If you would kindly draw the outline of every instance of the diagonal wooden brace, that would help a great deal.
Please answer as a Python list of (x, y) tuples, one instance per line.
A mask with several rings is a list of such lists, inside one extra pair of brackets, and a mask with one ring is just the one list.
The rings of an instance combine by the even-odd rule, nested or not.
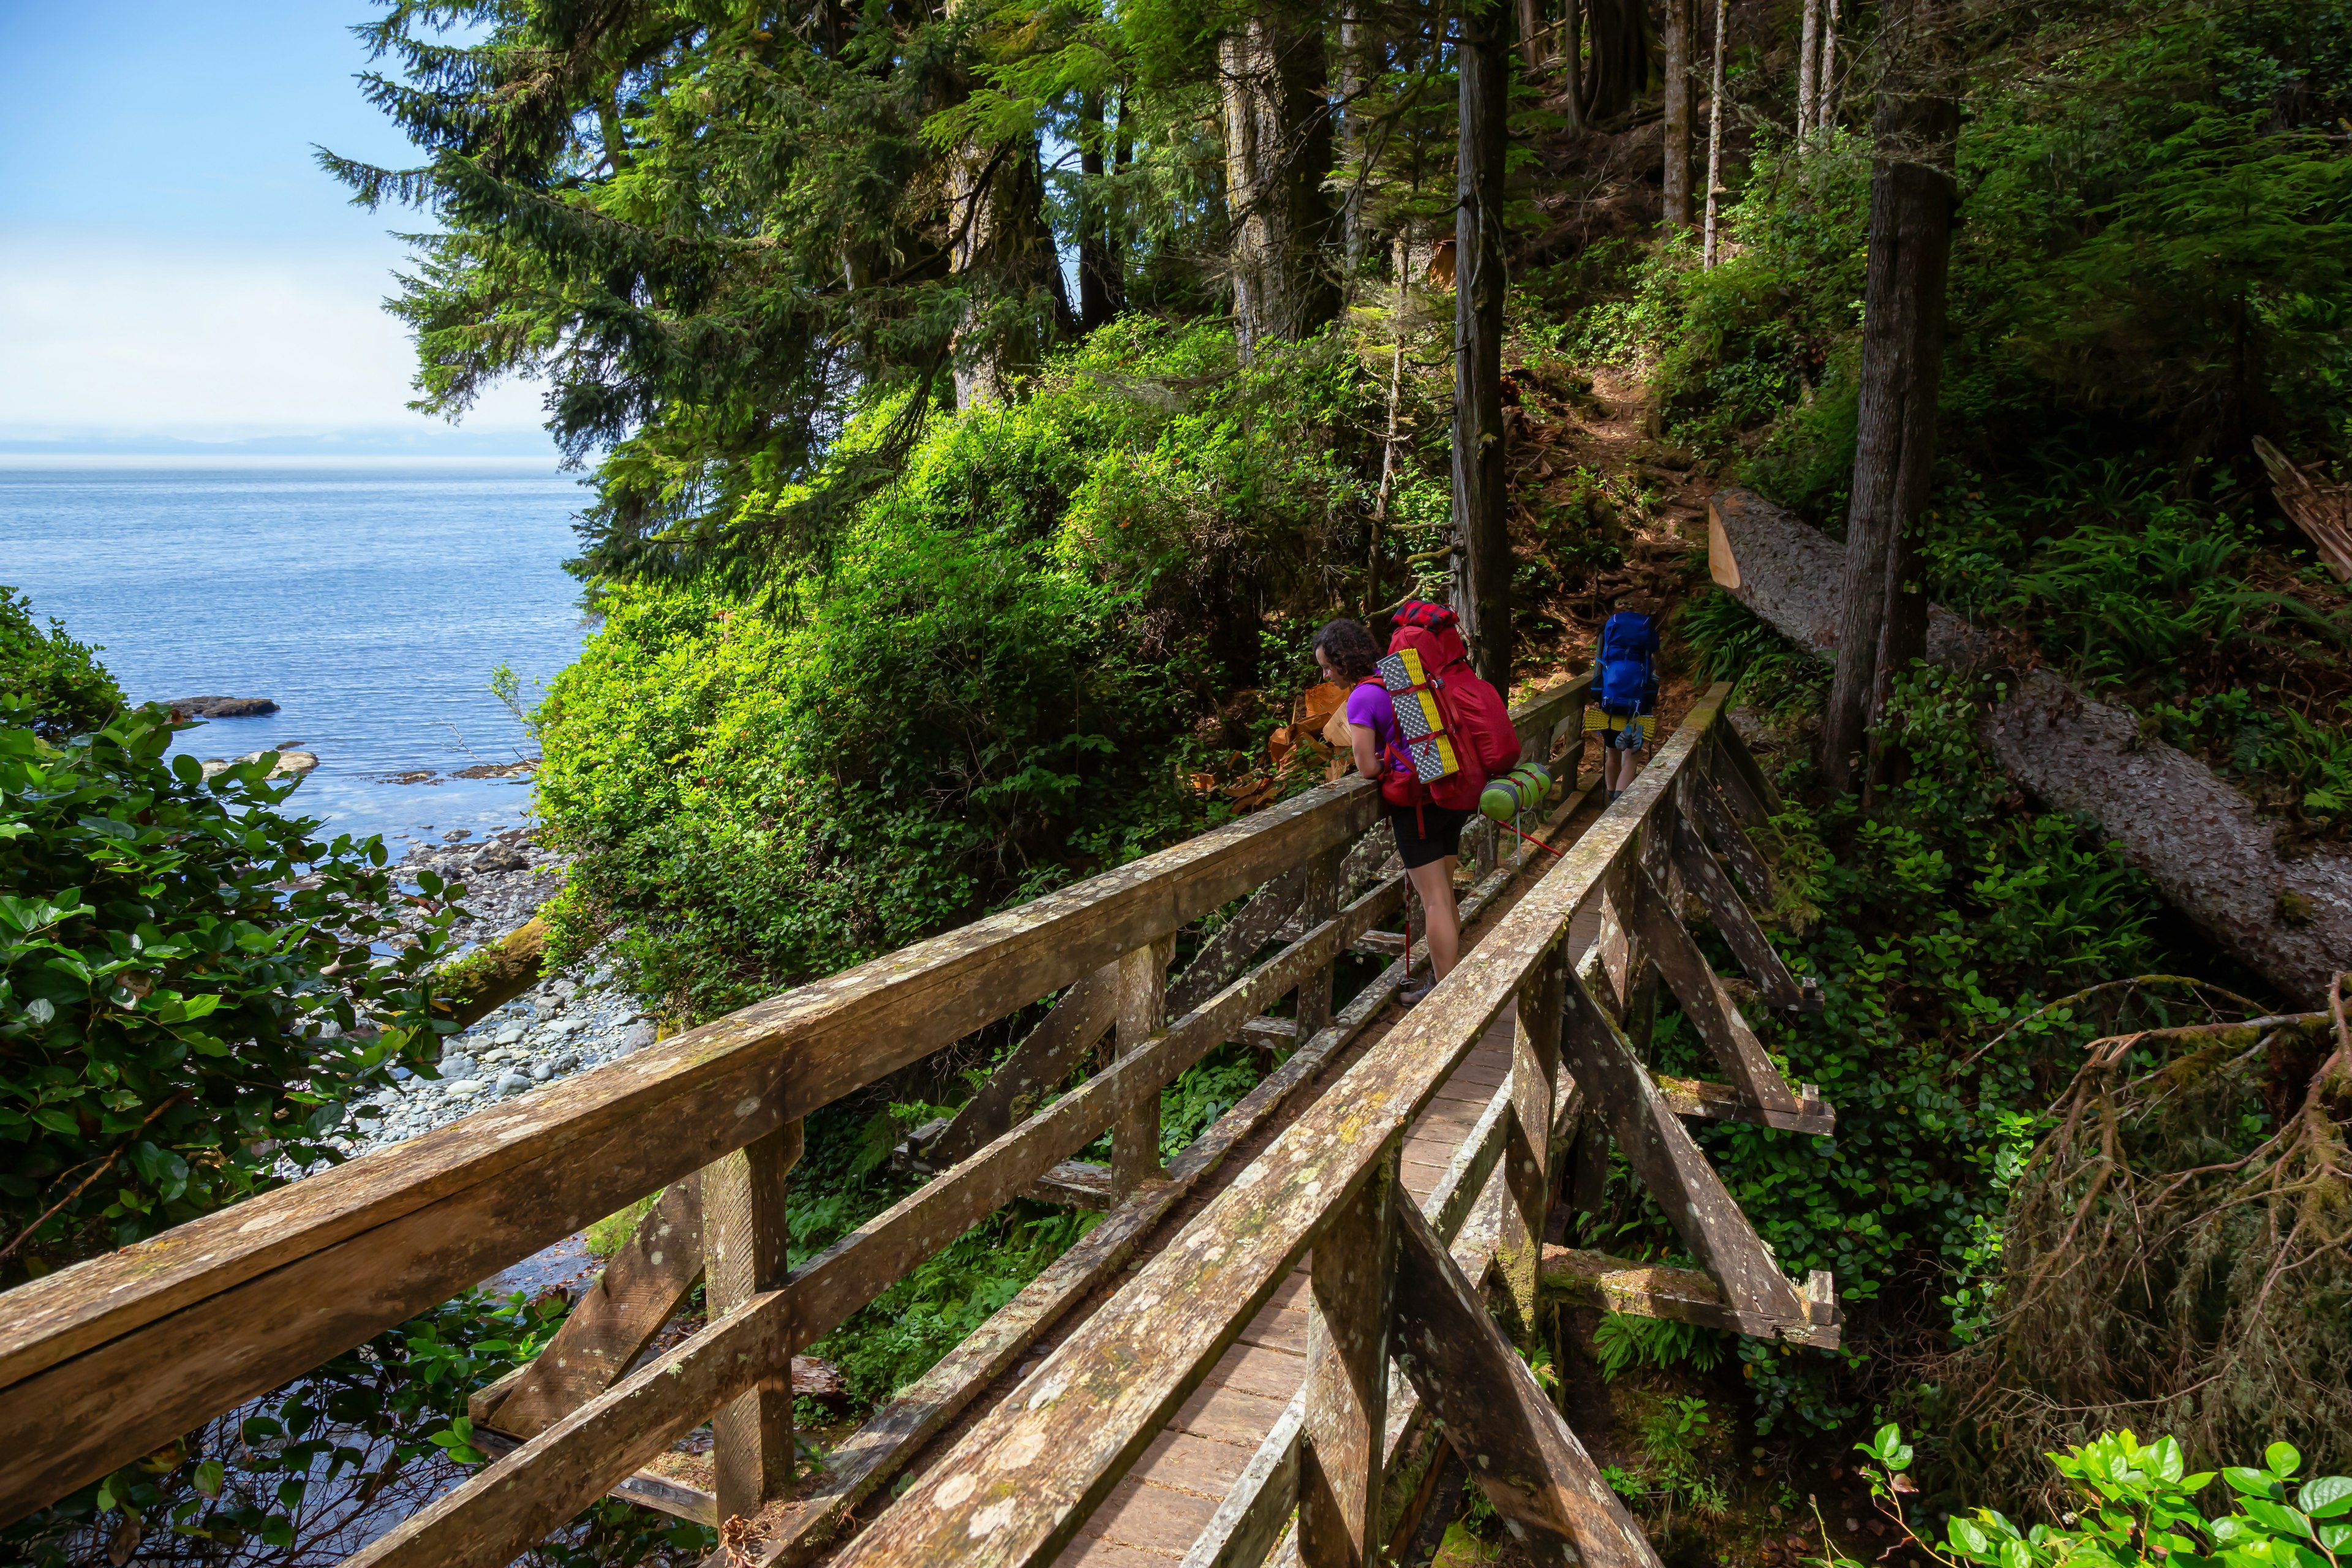
[(1392, 1337), (1393, 1353), (1423, 1403), (1436, 1415), (1474, 1479), (1537, 1561), (1599, 1568), (1657, 1568), (1658, 1560), (1641, 1531), (1486, 1310), (1482, 1299), (1401, 1186), (1391, 1202), (1397, 1244)]
[(1113, 963), (1095, 972), (1069, 988), (974, 1095), (961, 1107), (944, 1130), (919, 1149), (922, 1164), (935, 1171), (950, 1168), (1029, 1117), (1115, 1023), (1118, 1004), (1118, 965)]
[(1724, 990), (1696, 943), (1676, 918), (1665, 896), (1646, 870), (1635, 866), (1628, 878), (1631, 922), (1650, 950), (1653, 961), (1739, 1093), (1764, 1112), (1768, 1125), (1782, 1125), (1773, 1118), (1801, 1118), (1802, 1108), (1766, 1051)]
[(1717, 864), (1692, 819), (1678, 816), (1673, 827), (1675, 863), (1686, 888), (1699, 898), (1748, 974), (1772, 1005), (1791, 1010), (1820, 1009), (1820, 992), (1802, 986), (1786, 966), (1721, 867)]
[(1717, 724), (1702, 761), (1705, 771), (1719, 783), (1727, 800), (1742, 821), (1751, 828), (1760, 828), (1782, 809), (1780, 796), (1728, 723)]
[(1182, 1016), (1215, 994), (1297, 914), (1307, 884), (1305, 868), (1296, 868), (1263, 886), (1229, 921), (1213, 935), (1181, 973), (1168, 983), (1167, 1002), (1171, 1016)]
[(1690, 826), (1703, 830), (1705, 838), (1722, 853), (1749, 895), (1769, 906), (1776, 897), (1775, 880), (1769, 867), (1726, 802), (1714, 780), (1695, 770), (1685, 775), (1678, 793), (1677, 810)]
[(1566, 1063), (1621, 1150), (1699, 1263), (1720, 1287), (1725, 1304), (1735, 1312), (1791, 1327), (1807, 1325), (1808, 1312), (1796, 1287), (1782, 1273), (1763, 1242), (1616, 1027), (1579, 980), (1571, 977), (1567, 994)]
[(619, 1382), (653, 1338), (686, 1301), (704, 1268), (699, 1173), (667, 1187), (538, 1357), (517, 1371), (500, 1399), (483, 1398), (499, 1392), (497, 1384), (475, 1396), (470, 1411), (476, 1422), (518, 1436), (533, 1436)]

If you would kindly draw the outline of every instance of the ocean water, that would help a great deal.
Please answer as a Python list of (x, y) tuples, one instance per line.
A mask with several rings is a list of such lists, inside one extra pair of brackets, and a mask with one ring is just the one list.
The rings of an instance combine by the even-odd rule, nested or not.
[(576, 656), (585, 631), (576, 584), (560, 566), (575, 549), (570, 521), (588, 494), (551, 459), (77, 459), (0, 458), (0, 582), (26, 593), (37, 616), (59, 617), (77, 639), (104, 646), (100, 658), (133, 701), (212, 695), (269, 697), (280, 711), (262, 718), (211, 721), (177, 737), (173, 749), (207, 758), (298, 747), (320, 758), (288, 805), (341, 831), (383, 834), (390, 844), (466, 827), (476, 834), (528, 821), (530, 780), (457, 780), (457, 770), (531, 756), (530, 736), (487, 689), (492, 668), (503, 660), (524, 679), (526, 696)]

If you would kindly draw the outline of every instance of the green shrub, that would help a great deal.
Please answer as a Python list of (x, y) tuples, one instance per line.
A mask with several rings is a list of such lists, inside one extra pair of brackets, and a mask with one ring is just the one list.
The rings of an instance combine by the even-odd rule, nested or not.
[[(2296, 1481), (2303, 1458), (2290, 1444), (2272, 1443), (2259, 1466), (2225, 1468), (2220, 1474), (2231, 1509), (2209, 1517), (2196, 1500), (2216, 1479), (2213, 1472), (2189, 1473), (2180, 1444), (2168, 1436), (2144, 1446), (2129, 1429), (2113, 1431), (2049, 1458), (2061, 1479), (2063, 1502), (2057, 1523), (2021, 1528), (1991, 1508), (1947, 1517), (1942, 1551), (1919, 1532), (1926, 1526), (1901, 1505), (1916, 1489), (1905, 1472), (1915, 1456), (1898, 1426), (1890, 1424), (1856, 1447), (1870, 1458), (1873, 1494), (1918, 1549), (1938, 1564), (1980, 1563), (1991, 1568), (2121, 1568), (2159, 1562), (2170, 1568), (2334, 1568), (2352, 1549), (2352, 1479), (2326, 1475)], [(1862, 1568), (1832, 1548), (1827, 1568)]]
[(650, 1004), (700, 1019), (1143, 853), (1220, 819), (1226, 810), (1181, 787), (1184, 773), (1257, 748), (1285, 705), (1230, 700), (1234, 687), (1311, 680), (1302, 650), (1268, 627), (1307, 628), (1329, 601), (1318, 563), (1350, 484), (1332, 437), (1370, 384), (1355, 363), (1320, 341), (1236, 366), (1226, 329), (1174, 330), (1137, 320), (1094, 334), (1020, 404), (983, 404), (936, 426), (892, 489), (868, 502), (836, 546), (829, 571), (762, 605), (704, 586), (627, 585), (602, 593), (604, 625), (534, 711), (546, 744), (538, 797), (551, 839), (575, 858), (552, 915), (567, 955), (610, 936), (621, 980)]
[(70, 639), (59, 620), (52, 618), (47, 634), (36, 626), (26, 599), (9, 587), (0, 586), (0, 692), (18, 697), (29, 706), (31, 725), (46, 739), (54, 740), (96, 729), (123, 709), (121, 691), (94, 657), (100, 650)]
[[(164, 758), (174, 728), (164, 710), (143, 707), (59, 745), (41, 736), (30, 705), (12, 698), (0, 710), (0, 1206), (10, 1272), (37, 1271), (142, 1237), (275, 1184), (287, 1172), (340, 1157), (332, 1141), (354, 1110), (397, 1066), (422, 1067), (437, 1055), (425, 1009), (425, 968), (446, 945), (446, 910), (384, 957), (370, 946), (391, 936), (395, 889), (379, 840), (320, 842), (314, 821), (279, 814), (294, 785), (267, 780), (274, 753), (205, 780), (194, 757)], [(427, 898), (448, 892), (429, 871), (417, 879)]]

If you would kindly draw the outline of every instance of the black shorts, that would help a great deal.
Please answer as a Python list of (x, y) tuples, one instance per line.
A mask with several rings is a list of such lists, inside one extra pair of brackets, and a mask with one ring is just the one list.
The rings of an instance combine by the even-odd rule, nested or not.
[(1400, 858), (1407, 869), (1414, 868), (1459, 854), (1462, 831), (1471, 816), (1471, 812), (1425, 804), (1418, 807), (1388, 806), (1388, 812)]

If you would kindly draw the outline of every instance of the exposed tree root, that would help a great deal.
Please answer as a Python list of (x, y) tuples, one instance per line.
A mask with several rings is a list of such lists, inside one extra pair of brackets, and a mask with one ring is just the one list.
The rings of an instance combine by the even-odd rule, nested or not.
[(2325, 1012), (2152, 1030), (2095, 1041), (2017, 1189), (2005, 1226), (2004, 1269), (1992, 1329), (1940, 1369), (1956, 1462), (1992, 1496), (2057, 1506), (2042, 1455), (2118, 1425), (2179, 1436), (2201, 1466), (2259, 1451), (2273, 1438), (2293, 1441), (2321, 1473), (2352, 1465), (2352, 1036), (2339, 973)]

